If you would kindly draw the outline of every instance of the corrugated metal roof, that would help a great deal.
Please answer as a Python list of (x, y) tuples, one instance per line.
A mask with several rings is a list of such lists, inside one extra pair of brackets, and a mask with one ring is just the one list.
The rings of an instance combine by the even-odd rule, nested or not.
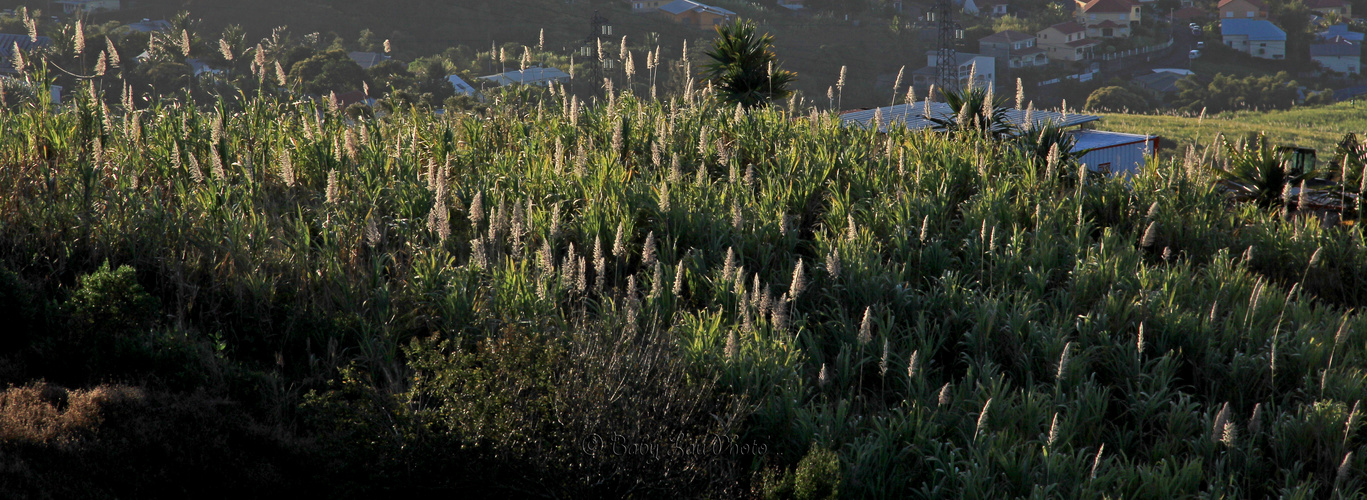
[[(840, 116), (843, 125), (866, 128), (870, 127), (877, 111), (881, 109), (882, 121), (878, 126), (879, 132), (886, 132), (890, 125), (896, 123), (904, 123), (908, 129), (917, 130), (935, 127), (934, 123), (924, 117), (925, 111), (925, 102), (912, 105), (904, 104), (887, 107), (848, 112)], [(1068, 127), (1099, 120), (1098, 116), (1075, 113), (1064, 114), (1055, 111), (1033, 110), (1031, 117), (1034, 126), (1039, 126), (1052, 122)], [(948, 104), (941, 102), (931, 102), (930, 115), (941, 120), (958, 114)], [(1025, 110), (1008, 109), (1006, 113), (1006, 121), (1018, 127), (1025, 122)]]
[(676, 0), (660, 7), (658, 9), (675, 15), (692, 10), (698, 10), (709, 11), (723, 16), (735, 15), (736, 13), (723, 8), (703, 4), (690, 0)]
[(568, 79), (568, 74), (556, 68), (532, 67), (525, 70), (510, 71), (498, 74), (478, 77), (478, 79), (492, 82), (502, 86), (513, 84), (543, 84), (550, 81)]
[(1286, 41), (1286, 33), (1269, 21), (1265, 20), (1243, 19), (1226, 19), (1221, 21), (1221, 32), (1223, 36), (1240, 35), (1247, 36), (1249, 41)]
[(1132, 134), (1115, 132), (1088, 130), (1078, 130), (1070, 133), (1077, 141), (1071, 151), (1078, 151), (1095, 150), (1152, 140), (1155, 136)]

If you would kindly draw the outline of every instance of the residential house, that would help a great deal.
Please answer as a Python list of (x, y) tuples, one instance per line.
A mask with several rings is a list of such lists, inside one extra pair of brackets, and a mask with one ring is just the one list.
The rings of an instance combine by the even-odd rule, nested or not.
[(564, 83), (569, 81), (570, 75), (556, 68), (550, 68), (535, 66), (524, 70), (510, 71), (498, 74), (480, 77), (476, 78), (500, 86), (504, 86), (516, 84), (546, 86), (553, 82)]
[(1268, 19), (1268, 6), (1261, 0), (1222, 0), (1218, 3), (1219, 19)]
[(461, 95), (475, 96), (477, 92), (476, 89), (457, 75), (450, 75), (447, 79), (452, 85), (456, 94)]
[(390, 56), (382, 53), (368, 52), (351, 52), (347, 55), (363, 69), (367, 70), (384, 61), (390, 59)]
[[(967, 87), (971, 84), (976, 87), (991, 86), (995, 88), (996, 81), (995, 76), (996, 69), (995, 58), (978, 54), (957, 52), (955, 61), (958, 71), (958, 84), (962, 87)], [(939, 60), (938, 51), (927, 51), (927, 66), (913, 71), (912, 76), (913, 85), (924, 89), (933, 84), (938, 84), (938, 64)]]
[(735, 17), (736, 13), (723, 8), (706, 5), (690, 0), (677, 0), (659, 7), (658, 10), (677, 23), (693, 25), (703, 29), (711, 29), (715, 26), (726, 23)]
[(1093, 56), (1094, 48), (1101, 43), (1096, 40), (1088, 38), (1087, 31), (1083, 25), (1075, 22), (1066, 22), (1051, 26), (1037, 33), (1037, 45), (1046, 50), (1048, 59), (1076, 62), (1090, 60)]
[(120, 0), (60, 0), (53, 3), (61, 6), (64, 14), (70, 15), (86, 13), (108, 12), (120, 10)]
[(20, 50), (26, 55), (36, 49), (52, 45), (52, 39), (40, 35), (35, 43), (27, 34), (0, 34), (0, 74), (10, 73), (14, 72), (12, 60), (14, 47), (17, 45)]
[(1267, 20), (1238, 19), (1221, 19), (1221, 31), (1223, 43), (1232, 48), (1259, 58), (1280, 60), (1285, 58), (1286, 33)]
[(1036, 35), (1011, 30), (1007, 30), (990, 35), (979, 40), (979, 52), (997, 59), (1007, 61), (1007, 68), (1021, 68), (1047, 65), (1048, 59), (1046, 50), (1036, 45)]
[(965, 13), (995, 17), (1000, 17), (1008, 14), (1008, 5), (1007, 0), (962, 0), (962, 8)]
[(1344, 38), (1335, 38), (1323, 43), (1310, 44), (1310, 54), (1312, 59), (1329, 70), (1346, 74), (1361, 74), (1361, 44)]
[(132, 32), (141, 33), (164, 32), (169, 31), (172, 27), (171, 23), (166, 20), (152, 20), (145, 18), (138, 22), (130, 23), (120, 27)]
[[(796, 11), (804, 8), (804, 0), (777, 0), (777, 6)], [(900, 2), (895, 2), (898, 9), (900, 9)]]
[(1139, 3), (1132, 0), (1075, 0), (1075, 16), (1078, 22), (1086, 27), (1088, 37), (1097, 38), (1129, 37), (1134, 26), (1138, 25), (1141, 19), (1141, 8)]
[(627, 0), (631, 7), (633, 13), (642, 13), (651, 12), (657, 10), (658, 8), (671, 2), (673, 0)]
[(1343, 38), (1351, 41), (1360, 42), (1364, 42), (1364, 33), (1350, 31), (1346, 24), (1337, 24), (1326, 27), (1323, 31), (1317, 33), (1318, 40), (1330, 40), (1336, 38)]
[(1317, 12), (1323, 15), (1336, 14), (1340, 15), (1344, 18), (1351, 19), (1352, 15), (1351, 10), (1351, 4), (1343, 0), (1305, 0), (1306, 6), (1313, 12)]

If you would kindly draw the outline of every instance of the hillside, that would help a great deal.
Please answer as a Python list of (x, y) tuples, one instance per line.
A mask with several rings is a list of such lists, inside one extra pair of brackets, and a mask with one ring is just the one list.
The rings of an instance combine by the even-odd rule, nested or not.
[[(337, 37), (354, 42), (362, 29), (370, 29), (378, 37), (392, 39), (396, 57), (409, 60), (460, 45), (482, 50), (497, 42), (536, 45), (544, 28), (547, 47), (565, 54), (573, 53), (591, 31), (590, 19), (596, 10), (611, 21), (614, 39), (626, 36), (632, 45), (661, 46), (664, 57), (678, 60), (685, 40), (696, 49), (714, 36), (712, 31), (677, 25), (658, 14), (632, 14), (628, 2), (617, 0), (465, 0), (456, 2), (432, 0), (247, 0), (230, 2), (193, 0), (136, 0), (124, 11), (96, 16), (97, 21), (110, 19), (128, 22), (144, 18), (163, 18), (185, 9), (213, 33), (232, 23), (243, 26), (250, 41), (267, 36), (276, 26), (287, 26), (298, 38), (310, 32), (321, 32), (325, 43)], [(876, 17), (846, 20), (827, 16), (798, 15), (765, 1), (719, 0), (712, 3), (738, 12), (742, 17), (758, 21), (761, 30), (775, 34), (776, 50), (785, 67), (800, 74), (796, 87), (808, 98), (826, 102), (826, 90), (837, 83), (842, 65), (848, 68), (842, 104), (847, 108), (884, 105), (892, 99), (892, 81), (901, 66), (908, 72), (904, 85), (910, 82), (909, 72), (926, 64), (926, 47), (913, 32), (890, 30), (889, 20)], [(0, 6), (15, 6), (32, 2), (0, 1)]]
[(591, 106), (553, 96), (530, 102), (505, 93), (486, 114), (397, 112), (378, 119), (271, 97), (226, 100), (216, 109), (171, 104), (139, 110), (96, 104), (83, 92), (59, 112), (12, 100), (0, 117), (0, 297), (0, 385), (0, 497), (509, 497), (1002, 498), (1355, 497), (1363, 493), (1367, 449), (1359, 404), (1367, 395), (1367, 323), (1355, 309), (1367, 301), (1367, 242), (1362, 227), (1324, 226), (1308, 213), (1230, 202), (1204, 171), (1162, 161), (1125, 180), (1087, 176), (1071, 161), (972, 133), (876, 132), (839, 127), (837, 117), (810, 109), (743, 109), (693, 94), (653, 102), (622, 93)]
[(1203, 147), (1212, 143), (1221, 133), (1232, 139), (1251, 133), (1265, 132), (1279, 144), (1314, 148), (1323, 156), (1333, 152), (1336, 145), (1347, 132), (1367, 133), (1367, 101), (1338, 103), (1330, 106), (1297, 108), (1289, 110), (1264, 112), (1246, 111), (1224, 113), (1202, 117), (1192, 117), (1161, 115), (1103, 114), (1102, 128), (1113, 131), (1160, 135), (1165, 142), (1162, 147), (1169, 152), (1184, 151), (1189, 144)]

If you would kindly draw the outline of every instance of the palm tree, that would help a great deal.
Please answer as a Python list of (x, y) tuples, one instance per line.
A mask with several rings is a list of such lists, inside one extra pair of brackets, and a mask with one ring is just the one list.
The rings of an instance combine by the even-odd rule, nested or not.
[(1231, 143), (1222, 139), (1222, 145), (1226, 158), (1223, 166), (1218, 164), (1210, 167), (1213, 173), (1225, 180), (1226, 187), (1239, 199), (1254, 201), (1263, 207), (1270, 207), (1282, 203), (1283, 190), (1290, 186), (1295, 186), (1303, 180), (1313, 177), (1317, 172), (1313, 169), (1302, 172), (1294, 172), (1288, 169), (1290, 163), (1286, 153), (1273, 147), (1265, 135), (1258, 133)]
[(769, 34), (756, 35), (756, 26), (752, 21), (744, 20), (717, 26), (718, 39), (714, 40), (712, 49), (706, 53), (713, 61), (705, 66), (705, 79), (711, 82), (721, 102), (732, 104), (738, 103), (747, 108), (766, 105), (772, 100), (786, 98), (791, 92), (790, 86), (796, 79), (796, 73), (778, 68), (777, 58), (772, 49), (773, 36)]
[(994, 95), (984, 87), (973, 86), (962, 90), (944, 90), (945, 103), (957, 113), (947, 117), (924, 116), (934, 124), (935, 130), (953, 135), (966, 132), (998, 139), (1008, 136), (1014, 131), (1014, 127), (1007, 120), (1006, 98)]

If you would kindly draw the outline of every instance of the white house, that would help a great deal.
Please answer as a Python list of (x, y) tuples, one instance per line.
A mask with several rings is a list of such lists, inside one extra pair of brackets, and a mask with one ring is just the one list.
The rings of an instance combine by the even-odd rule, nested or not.
[(1222, 19), (1221, 24), (1221, 31), (1223, 43), (1232, 48), (1259, 58), (1279, 60), (1284, 59), (1286, 54), (1286, 33), (1269, 21), (1254, 19)]
[(1331, 71), (1347, 74), (1361, 74), (1361, 44), (1344, 38), (1336, 37), (1324, 43), (1318, 43), (1310, 45), (1310, 55), (1313, 60)]
[[(991, 85), (995, 90), (995, 58), (978, 54), (959, 52), (956, 55), (956, 63), (958, 67), (959, 85), (966, 87), (970, 84), (969, 76), (973, 75), (972, 86), (986, 86)], [(924, 88), (937, 83), (938, 51), (927, 51), (927, 67), (912, 71), (913, 85)]]

